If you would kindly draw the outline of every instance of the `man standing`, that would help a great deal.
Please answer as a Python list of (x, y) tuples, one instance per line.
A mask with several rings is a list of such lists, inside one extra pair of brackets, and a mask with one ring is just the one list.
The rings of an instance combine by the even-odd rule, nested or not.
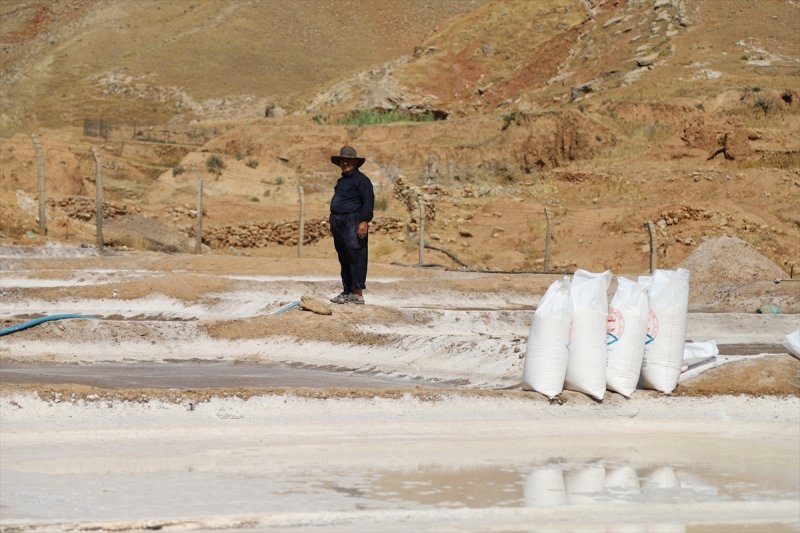
[(366, 281), (368, 258), (368, 236), (369, 222), (373, 219), (374, 199), (374, 191), (370, 179), (359, 170), (365, 159), (358, 156), (356, 150), (349, 146), (343, 146), (338, 156), (331, 156), (332, 163), (340, 167), (342, 173), (334, 188), (334, 194), (331, 200), (329, 221), (340, 266), (343, 291), (330, 302), (342, 304), (349, 303), (364, 304), (363, 290), (366, 286)]

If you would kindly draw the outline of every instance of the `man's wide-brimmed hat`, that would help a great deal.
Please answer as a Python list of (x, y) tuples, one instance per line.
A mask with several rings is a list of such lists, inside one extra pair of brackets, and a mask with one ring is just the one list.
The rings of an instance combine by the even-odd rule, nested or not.
[(360, 167), (365, 162), (365, 158), (358, 157), (356, 149), (350, 146), (343, 146), (340, 151), (339, 155), (331, 156), (331, 162), (335, 165), (339, 166), (342, 159), (350, 159), (356, 161), (356, 168)]

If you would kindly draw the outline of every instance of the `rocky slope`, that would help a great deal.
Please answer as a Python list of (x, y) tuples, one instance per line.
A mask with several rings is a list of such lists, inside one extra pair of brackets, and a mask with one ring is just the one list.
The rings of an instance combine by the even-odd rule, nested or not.
[[(673, 0), (587, 1), (363, 2), (355, 9), (340, 2), (229, 2), (221, 12), (182, 3), (136, 4), (88, 0), (55, 3), (23, 2), (2, 9), (4, 129), (10, 137), (0, 138), (0, 191), (4, 215), (1, 230), (7, 239), (37, 241), (36, 156), (28, 134), (40, 127), (47, 171), (48, 239), (92, 241), (95, 162), (88, 145), (98, 147), (109, 218), (149, 217), (147, 225), (130, 218), (107, 235), (109, 244), (191, 251), (196, 179), (204, 179), (204, 239), (218, 250), (292, 257), (297, 253), (292, 239), (271, 237), (276, 226), (298, 222), (298, 187), (303, 187), (307, 223), (321, 225), (336, 171), (327, 158), (343, 144), (354, 144), (368, 159), (365, 169), (376, 185), (382, 231), (374, 235), (372, 251), (375, 261), (417, 262), (418, 196), (427, 203), (426, 239), (431, 247), (425, 262), (496, 270), (543, 269), (547, 216), (552, 224), (550, 269), (586, 268), (638, 273), (648, 268), (650, 239), (644, 222), (653, 222), (658, 266), (677, 267), (700, 243), (722, 236), (738, 236), (791, 277), (796, 271), (800, 254), (800, 164), (798, 82), (800, 51), (796, 36), (799, 5), (790, 0), (747, 1)], [(446, 120), (369, 125), (339, 123), (357, 113), (409, 112)], [(303, 254), (330, 258), (330, 243), (321, 237), (304, 248)], [(364, 52), (354, 54), (340, 27), (355, 27)], [(89, 113), (106, 120), (104, 128), (76, 128)], [(217, 236), (244, 231), (250, 244), (237, 245)], [(197, 42), (213, 30), (216, 39)], [(222, 167), (208, 167), (212, 156)]]

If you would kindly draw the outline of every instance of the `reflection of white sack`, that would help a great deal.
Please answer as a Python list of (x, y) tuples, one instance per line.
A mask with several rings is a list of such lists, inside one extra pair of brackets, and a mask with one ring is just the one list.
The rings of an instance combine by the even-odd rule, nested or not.
[(534, 390), (552, 398), (562, 393), (569, 355), (568, 347), (571, 321), (570, 278), (566, 276), (551, 284), (536, 309), (530, 328), (523, 367), (523, 375), (522, 386), (523, 390)]
[(572, 325), (569, 348), (569, 361), (564, 388), (585, 393), (599, 400), (603, 399), (606, 387), (605, 373), (607, 348), (606, 343), (608, 308), (608, 298), (607, 293), (611, 278), (611, 272), (592, 273), (579, 269), (574, 273), (570, 290), (570, 298), (572, 302)]
[[(688, 307), (689, 277), (688, 270), (680, 268), (675, 270), (656, 270), (652, 278), (649, 293), (650, 321), (640, 377), (639, 387), (658, 390), (665, 393), (671, 393), (677, 385), (682, 368)], [(647, 278), (639, 278), (641, 282)]]
[[(647, 533), (686, 533), (686, 526), (681, 523), (652, 523), (648, 525)], [(680, 520), (680, 518), (676, 518), (676, 520)]]
[(605, 488), (611, 495), (621, 497), (619, 501), (626, 503), (630, 503), (630, 495), (640, 494), (640, 485), (638, 473), (631, 465), (622, 465), (611, 470), (606, 473), (605, 484)]
[(715, 484), (696, 474), (690, 472), (678, 470), (676, 474), (679, 480), (681, 489), (683, 489), (694, 494), (708, 496), (717, 496), (719, 492)]
[(800, 329), (798, 329), (793, 332), (785, 336), (782, 342), (782, 345), (787, 348), (790, 354), (799, 359), (800, 359)]
[(663, 466), (655, 469), (646, 476), (643, 486), (645, 492), (649, 489), (663, 489), (680, 488), (680, 481), (674, 469), (670, 466)]
[(648, 326), (648, 285), (617, 276), (617, 289), (609, 307), (607, 329), (607, 351), (606, 384), (607, 388), (628, 397), (634, 392), (637, 386), (641, 369)]
[(525, 479), (523, 487), (524, 500), (527, 507), (537, 507), (563, 505), (567, 503), (567, 499), (565, 486), (562, 469), (553, 466), (539, 468), (530, 473)]
[(608, 524), (605, 533), (653, 533), (653, 531), (648, 524), (634, 523), (625, 523), (623, 524)]
[(589, 464), (576, 471), (567, 472), (564, 476), (568, 502), (570, 504), (597, 503), (606, 497), (603, 493), (605, 484), (605, 468), (599, 464)]

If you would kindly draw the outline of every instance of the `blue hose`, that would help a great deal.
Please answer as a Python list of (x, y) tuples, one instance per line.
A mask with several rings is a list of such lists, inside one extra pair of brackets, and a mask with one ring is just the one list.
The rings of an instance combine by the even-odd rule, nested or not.
[(295, 308), (299, 306), (300, 302), (298, 301), (293, 301), (272, 312), (271, 314), (281, 314), (285, 312)]
[(35, 326), (44, 322), (63, 319), (75, 318), (94, 319), (98, 319), (98, 317), (80, 314), (58, 314), (54, 315), (50, 315), (37, 318), (18, 324), (1, 329), (0, 330), (0, 336), (3, 336)]

